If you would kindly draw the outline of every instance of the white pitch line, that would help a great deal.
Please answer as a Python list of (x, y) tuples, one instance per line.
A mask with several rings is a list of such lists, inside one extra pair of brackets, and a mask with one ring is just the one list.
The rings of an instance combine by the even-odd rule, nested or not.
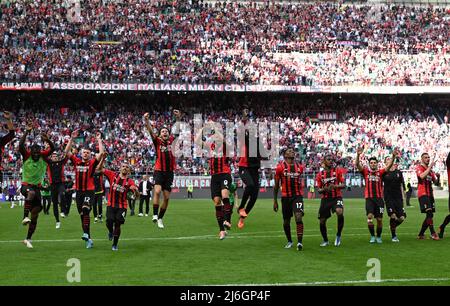
[[(217, 235), (203, 235), (201, 236), (196, 236), (174, 237), (161, 237), (127, 238), (121, 238), (120, 241), (136, 241), (167, 240), (192, 240), (213, 239), (217, 239)], [(237, 234), (235, 235), (231, 234), (225, 239), (238, 239), (261, 238), (273, 238), (286, 237), (283, 235), (241, 235)], [(82, 239), (57, 239), (55, 240), (33, 240), (33, 242), (80, 242)], [(17, 243), (22, 242), (22, 240), (0, 240), (0, 243)], [(346, 236), (369, 236), (369, 233), (359, 234), (344, 234), (343, 236), (344, 240)], [(321, 237), (321, 234), (308, 234), (303, 237)], [(109, 239), (94, 239), (94, 241), (106, 241)], [(416, 233), (401, 233), (404, 235), (413, 235)]]
[(336, 281), (325, 281), (309, 282), (287, 283), (258, 284), (233, 284), (211, 285), (205, 285), (208, 286), (300, 286), (319, 285), (323, 285), (346, 284), (361, 284), (366, 283), (371, 284), (393, 282), (415, 282), (422, 281), (426, 282), (431, 281), (450, 281), (450, 278), (406, 278), (404, 279), (382, 279), (378, 281), (360, 280)]

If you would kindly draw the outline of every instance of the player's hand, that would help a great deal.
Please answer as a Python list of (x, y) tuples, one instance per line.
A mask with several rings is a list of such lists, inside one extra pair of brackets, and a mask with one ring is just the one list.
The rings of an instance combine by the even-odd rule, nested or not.
[(97, 140), (101, 140), (102, 138), (102, 134), (99, 132), (96, 133), (96, 138)]
[(331, 190), (336, 189), (336, 185), (332, 184), (330, 184), (327, 188), (330, 190), (328, 191), (333, 191)]
[(274, 200), (273, 207), (274, 212), (277, 212), (278, 210), (278, 204), (277, 200)]
[(361, 155), (364, 151), (364, 146), (361, 146), (357, 148), (357, 154)]
[(149, 113), (145, 113), (143, 117), (145, 121), (148, 121), (149, 119)]
[(432, 160), (429, 165), (429, 168), (433, 168), (435, 165), (436, 161), (434, 160)]
[(395, 150), (394, 148), (393, 155), (395, 161), (395, 157), (396, 158), (400, 156), (400, 152), (397, 147)]
[(26, 128), (25, 129), (27, 133), (30, 133), (33, 129), (33, 123), (32, 121), (28, 121), (26, 125)]
[(3, 115), (4, 119), (8, 120), (7, 121), (11, 120), (12, 116), (12, 114), (10, 112), (6, 111), (4, 111)]
[(76, 130), (71, 133), (71, 137), (74, 138), (78, 137), (79, 133), (79, 130), (78, 129)]
[(181, 118), (181, 111), (176, 109), (173, 111), (173, 112), (176, 118), (179, 119)]
[(49, 141), (49, 137), (46, 133), (42, 133), (41, 136), (42, 141), (47, 142)]

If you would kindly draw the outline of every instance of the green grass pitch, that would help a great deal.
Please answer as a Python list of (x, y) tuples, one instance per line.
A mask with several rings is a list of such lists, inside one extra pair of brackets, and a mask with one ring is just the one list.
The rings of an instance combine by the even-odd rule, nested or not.
[[(26, 237), (26, 227), (21, 225), (22, 208), (16, 207), (11, 209), (7, 203), (0, 203), (0, 285), (205, 285), (250, 284), (367, 285), (366, 276), (370, 268), (366, 262), (371, 258), (379, 259), (381, 266), (381, 285), (450, 285), (450, 235), (439, 241), (426, 240), (418, 241), (416, 237), (424, 217), (419, 211), (417, 199), (413, 199), (413, 207), (407, 209), (408, 219), (398, 228), (399, 244), (390, 242), (389, 222), (385, 214), (382, 245), (370, 245), (363, 199), (345, 199), (345, 224), (341, 247), (319, 247), (321, 239), (317, 217), (319, 200), (305, 200), (306, 214), (304, 218), (305, 227), (304, 248), (302, 252), (283, 248), (286, 242), (282, 227), (281, 211), (273, 213), (271, 200), (258, 200), (242, 231), (237, 228), (237, 213), (233, 213), (233, 227), (227, 239), (219, 241), (214, 209), (210, 200), (188, 200), (172, 200), (164, 220), (166, 228), (161, 231), (151, 221), (151, 217), (128, 216), (123, 227), (118, 253), (111, 251), (111, 242), (107, 240), (107, 232), (105, 223), (90, 224), (95, 248), (87, 250), (81, 236), (80, 219), (73, 205), (70, 217), (62, 220), (62, 228), (56, 231), (53, 215), (40, 214), (38, 226), (33, 239), (34, 249), (27, 249), (20, 241)], [(71, 258), (78, 258), (81, 264), (81, 283), (68, 283), (66, 276), (69, 269), (66, 262)], [(435, 228), (439, 226), (448, 212), (447, 199), (437, 200), (437, 212), (435, 216)], [(335, 215), (328, 222), (329, 241), (334, 241), (336, 226)], [(292, 232), (295, 239), (295, 225), (292, 220)]]

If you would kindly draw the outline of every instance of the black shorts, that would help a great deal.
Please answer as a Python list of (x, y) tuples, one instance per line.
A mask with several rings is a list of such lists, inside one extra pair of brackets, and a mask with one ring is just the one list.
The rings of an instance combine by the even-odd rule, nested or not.
[(421, 213), (426, 213), (427, 211), (427, 209), (431, 209), (431, 212), (435, 213), (435, 202), (434, 197), (425, 196), (421, 196), (419, 199), (419, 201)]
[(31, 207), (42, 207), (42, 199), (40, 190), (38, 186), (30, 185), (22, 185), (21, 187), (21, 191), (22, 195), (26, 198), (28, 197), (28, 192), (30, 191), (34, 191), (35, 193), (35, 195), (31, 202)]
[(318, 218), (321, 219), (327, 219), (331, 217), (332, 213), (335, 213), (337, 208), (344, 208), (344, 205), (342, 197), (337, 197), (339, 198), (322, 198), (318, 214)]
[(155, 171), (154, 174), (154, 179), (155, 185), (160, 185), (163, 191), (165, 190), (171, 192), (173, 183), (174, 175), (175, 174), (171, 171)]
[(125, 222), (126, 215), (127, 211), (127, 209), (123, 208), (116, 208), (109, 206), (108, 205), (106, 215), (107, 219), (107, 223), (109, 220), (110, 222), (124, 224)]
[(287, 198), (283, 196), (281, 200), (282, 204), (282, 211), (283, 219), (287, 219), (291, 218), (294, 214), (299, 213), (303, 214), (302, 215), (303, 217), (304, 213), (304, 206), (303, 197), (301, 196), (294, 196), (296, 197), (291, 197)]
[(366, 198), (366, 215), (373, 214), (375, 218), (381, 218), (383, 217), (384, 209), (384, 202), (382, 198)]
[(255, 187), (258, 192), (259, 190), (259, 185), (260, 187), (259, 179), (259, 175), (258, 168), (252, 168), (240, 167), (239, 170), (239, 174), (243, 182), (246, 186), (246, 187), (251, 186)]
[(391, 217), (393, 213), (394, 214), (398, 217), (406, 217), (406, 213), (403, 204), (403, 200), (398, 198), (397, 199), (393, 198), (385, 197), (384, 201), (385, 200), (387, 212), (389, 217)]
[(81, 213), (82, 211), (82, 207), (88, 205), (90, 210), (91, 209), (94, 203), (95, 197), (95, 192), (93, 191), (77, 191), (76, 194), (76, 201), (78, 212)]
[(231, 185), (232, 181), (231, 175), (227, 173), (223, 173), (219, 174), (215, 174), (211, 176), (211, 196), (213, 200), (216, 197), (222, 197), (222, 190), (227, 189), (225, 190), (229, 190), (229, 186)]

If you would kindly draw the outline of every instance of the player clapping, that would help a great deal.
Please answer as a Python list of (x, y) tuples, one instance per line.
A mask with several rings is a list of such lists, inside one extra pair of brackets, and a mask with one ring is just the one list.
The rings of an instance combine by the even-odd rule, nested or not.
[(104, 153), (96, 170), (97, 173), (103, 173), (110, 183), (110, 191), (108, 196), (107, 209), (107, 216), (106, 225), (108, 229), (108, 239), (113, 241), (112, 250), (117, 252), (118, 248), (118, 243), (121, 232), (121, 227), (125, 222), (128, 204), (127, 195), (130, 190), (134, 192), (136, 196), (140, 193), (133, 180), (128, 177), (131, 171), (131, 166), (127, 163), (122, 163), (119, 173), (103, 168), (105, 157), (106, 159), (106, 153)]

